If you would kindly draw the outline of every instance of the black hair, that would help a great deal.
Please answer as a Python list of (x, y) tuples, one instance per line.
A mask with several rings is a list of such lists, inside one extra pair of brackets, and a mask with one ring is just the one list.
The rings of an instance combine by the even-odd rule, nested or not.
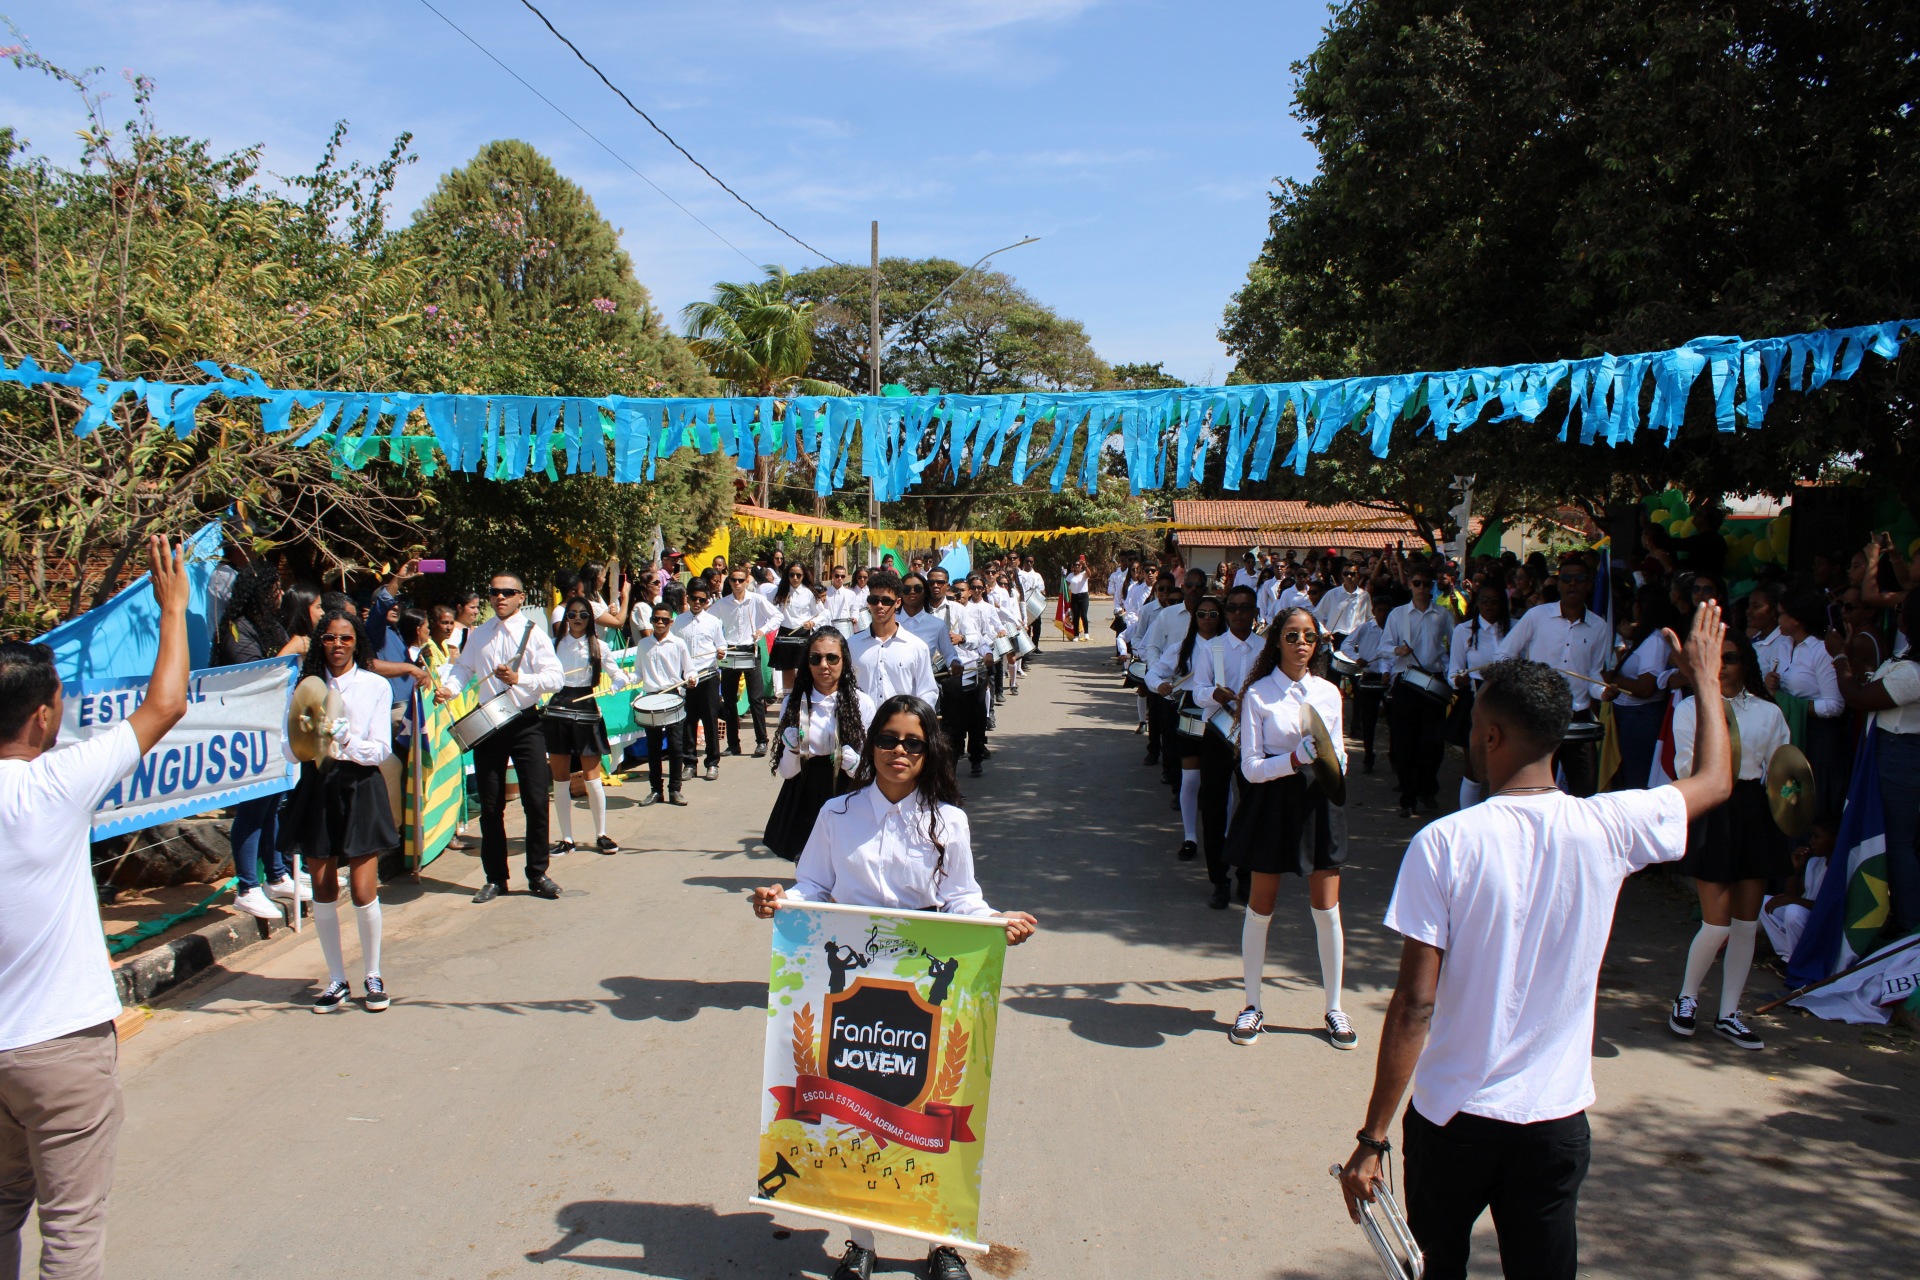
[(1802, 626), (1811, 637), (1819, 638), (1824, 636), (1828, 628), (1828, 613), (1820, 593), (1810, 588), (1800, 588), (1788, 592), (1778, 605), (1778, 611), (1791, 617)]
[(1572, 716), (1572, 694), (1567, 680), (1551, 667), (1522, 658), (1508, 658), (1480, 667), (1481, 683), (1475, 697), (1476, 705), (1511, 729), (1531, 749), (1541, 755), (1549, 754), (1562, 743)]
[(873, 738), (896, 715), (910, 715), (918, 720), (926, 749), (917, 785), (918, 799), (928, 818), (928, 836), (936, 851), (933, 879), (937, 882), (944, 876), (945, 848), (940, 839), (938, 809), (941, 804), (961, 805), (963, 798), (956, 778), (952, 748), (933, 708), (923, 700), (911, 694), (897, 694), (886, 699), (877, 709), (862, 747), (859, 764), (853, 779), (855, 791), (876, 784)]
[(676, 616), (685, 612), (685, 589), (679, 582), (670, 580), (663, 588), (658, 603), (664, 605)]
[[(903, 577), (891, 570), (880, 568), (869, 573), (866, 587), (869, 592), (890, 591), (897, 596), (903, 595)], [(915, 573), (907, 576), (920, 576)]]
[(1177, 673), (1184, 676), (1191, 673), (1192, 653), (1199, 637), (1199, 611), (1211, 602), (1220, 613), (1220, 628), (1216, 634), (1222, 634), (1226, 632), (1224, 600), (1215, 595), (1203, 595), (1196, 603), (1190, 617), (1188, 630), (1181, 646)]
[(19, 735), (28, 721), (41, 707), (50, 705), (61, 690), (61, 684), (50, 645), (9, 640), (0, 644), (0, 741), (11, 741)]
[(561, 598), (565, 600), (573, 597), (583, 585), (581, 575), (570, 570), (563, 569), (555, 575), (554, 586)]
[(590, 562), (583, 565), (579, 574), (579, 583), (584, 593), (591, 597), (599, 595), (607, 586), (606, 564), (599, 562)]
[(781, 570), (773, 601), (777, 605), (784, 605), (791, 594), (794, 584), (792, 577), (793, 571), (798, 570), (801, 576), (799, 586), (811, 588), (811, 575), (804, 564), (796, 560), (786, 563)]
[(1670, 597), (1664, 588), (1651, 582), (1637, 588), (1634, 599), (1638, 615), (1638, 631), (1631, 652), (1635, 652), (1652, 637), (1661, 634), (1664, 629), (1671, 629), (1679, 636), (1688, 622), (1675, 608)]
[[(344, 591), (326, 590), (321, 592), (319, 597), (323, 613), (323, 624), (326, 615), (335, 612), (351, 613), (358, 624), (361, 617), (360, 606)], [(322, 627), (316, 626), (314, 634), (318, 634)]]
[(235, 623), (243, 619), (251, 625), (263, 653), (275, 653), (287, 643), (288, 633), (276, 608), (274, 596), (279, 587), (277, 567), (269, 563), (257, 562), (238, 570), (231, 592), (224, 621), (224, 629), (237, 638)]
[(1751, 639), (1743, 630), (1728, 627), (1725, 639), (1735, 645), (1742, 667), (1742, 686), (1745, 692), (1765, 701), (1771, 702), (1775, 699), (1766, 687), (1758, 656)]
[(823, 626), (816, 629), (808, 640), (801, 664), (795, 671), (791, 691), (782, 710), (770, 763), (775, 771), (786, 748), (783, 731), (790, 726), (804, 730), (800, 710), (808, 706), (814, 690), (811, 657), (814, 646), (826, 640), (837, 645), (841, 659), (841, 675), (836, 690), (836, 722), (841, 745), (862, 751), (866, 741), (866, 729), (861, 720), (857, 695), (858, 686), (847, 638), (836, 626)]
[(510, 570), (500, 569), (490, 574), (488, 578), (488, 583), (490, 587), (495, 579), (508, 578), (512, 580), (517, 588), (524, 592), (525, 588), (524, 580), (519, 573)]
[(1279, 667), (1279, 652), (1284, 642), (1282, 638), (1287, 620), (1296, 615), (1303, 615), (1315, 624), (1316, 633), (1319, 629), (1318, 620), (1310, 610), (1296, 604), (1280, 611), (1268, 626), (1265, 643), (1249, 668), (1249, 673), (1240, 690), (1241, 697), (1255, 683)]
[(370, 669), (375, 656), (369, 636), (354, 613), (339, 609), (328, 609), (314, 629), (313, 641), (303, 661), (301, 675), (327, 677), (328, 671), (324, 656), (325, 648), (320, 639), (336, 620), (348, 621), (355, 635), (354, 665), (362, 669)]
[(569, 611), (576, 605), (584, 607), (588, 616), (588, 625), (586, 633), (590, 672), (590, 688), (597, 688), (602, 674), (603, 664), (600, 642), (591, 605), (581, 596), (566, 601), (562, 608), (561, 619), (552, 626), (552, 638), (556, 643), (568, 634), (567, 624)]
[(428, 613), (416, 608), (411, 608), (403, 611), (397, 627), (398, 632), (404, 643), (410, 646), (421, 646), (427, 641)]
[(470, 603), (477, 604), (481, 602), (482, 596), (480, 592), (471, 588), (464, 588), (455, 592), (451, 599), (451, 604), (455, 611), (456, 619), (460, 610)]
[(313, 603), (321, 597), (321, 589), (315, 584), (305, 581), (297, 581), (283, 590), (279, 608), (279, 615), (284, 636), (311, 636), (313, 630), (310, 616)]

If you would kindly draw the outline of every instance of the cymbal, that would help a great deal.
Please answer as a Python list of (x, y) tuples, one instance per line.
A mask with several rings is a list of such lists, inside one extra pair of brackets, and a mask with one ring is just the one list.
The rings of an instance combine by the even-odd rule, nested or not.
[(1817, 810), (1814, 779), (1807, 757), (1796, 747), (1787, 743), (1776, 750), (1767, 764), (1765, 783), (1770, 810), (1776, 824), (1783, 834), (1795, 839), (1805, 836), (1812, 826)]
[(1343, 807), (1346, 797), (1346, 781), (1334, 743), (1327, 727), (1316, 709), (1309, 703), (1304, 706), (1303, 724), (1315, 748), (1315, 756), (1311, 764), (1316, 781), (1326, 793), (1330, 803)]
[(333, 690), (322, 677), (316, 675), (307, 677), (298, 683), (290, 701), (287, 734), (290, 747), (295, 758), (304, 762), (318, 762), (327, 758), (327, 744), (333, 722), (344, 715), (344, 704), (338, 692)]

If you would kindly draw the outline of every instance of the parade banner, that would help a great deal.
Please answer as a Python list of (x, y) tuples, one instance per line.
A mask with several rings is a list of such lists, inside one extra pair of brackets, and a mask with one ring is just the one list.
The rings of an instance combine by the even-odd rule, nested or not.
[(1006, 943), (1003, 920), (926, 912), (877, 910), (829, 904), (784, 902), (774, 919), (756, 1204), (980, 1251), (979, 1214), (994, 1040)]
[[(181, 720), (102, 801), (92, 820), (92, 839), (98, 840), (291, 789), (299, 772), (286, 738), (288, 709), (301, 659), (289, 656), (245, 664), (190, 672), (187, 710)], [(123, 722), (145, 699), (147, 676), (81, 682), (67, 689), (62, 711), (61, 742), (79, 742), (109, 730)]]
[(451, 724), (472, 707), (475, 699), (471, 689), (442, 705), (414, 690), (412, 716), (421, 729), (415, 736), (409, 760), (409, 784), (406, 790), (403, 830), (404, 853), (415, 872), (434, 861), (453, 839), (464, 816), (466, 755), (451, 734)]

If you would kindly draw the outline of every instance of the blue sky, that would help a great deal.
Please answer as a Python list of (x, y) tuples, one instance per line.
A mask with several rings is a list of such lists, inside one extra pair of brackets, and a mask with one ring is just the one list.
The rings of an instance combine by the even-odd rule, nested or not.
[[(1191, 382), (1223, 380), (1231, 366), (1215, 335), (1223, 307), (1261, 245), (1275, 175), (1308, 177), (1314, 156), (1290, 112), (1291, 64), (1316, 45), (1327, 10), (1306, 0), (758, 0), (641, 1), (535, 0), (613, 79), (717, 174), (801, 238), (842, 260), (866, 262), (870, 220), (880, 219), (882, 254), (972, 259), (1030, 234), (1043, 239), (994, 261), (1043, 301), (1083, 323), (1107, 360), (1155, 361)], [(161, 126), (231, 149), (264, 142), (269, 170), (291, 174), (310, 168), (336, 118), (352, 122), (352, 154), (375, 160), (397, 132), (412, 130), (420, 159), (401, 182), (396, 212), (408, 217), (440, 175), (494, 138), (520, 137), (547, 153), (621, 231), (640, 278), (672, 317), (719, 279), (745, 279), (754, 264), (818, 265), (689, 166), (575, 61), (516, 0), (434, 0), (435, 5), (739, 249), (737, 253), (645, 185), (413, 0), (55, 0), (15, 0), (4, 8), (40, 53), (71, 68), (100, 65), (117, 96), (108, 118), (125, 118), (124, 67), (154, 77)], [(50, 81), (0, 65), (0, 115), (44, 153), (69, 161), (77, 151), (75, 104)]]

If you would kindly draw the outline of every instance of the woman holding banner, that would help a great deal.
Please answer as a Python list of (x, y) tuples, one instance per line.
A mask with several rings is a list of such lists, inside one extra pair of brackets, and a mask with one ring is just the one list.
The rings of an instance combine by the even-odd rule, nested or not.
[(282, 849), (305, 860), (313, 878), (314, 919), (331, 980), (312, 1006), (316, 1014), (336, 1012), (351, 994), (345, 974), (337, 906), (337, 863), (346, 861), (365, 969), (365, 1007), (372, 1012), (386, 1009), (391, 1001), (381, 978), (381, 909), (378, 897), (377, 857), (401, 843), (379, 765), (392, 754), (391, 685), (372, 671), (372, 644), (356, 620), (344, 611), (331, 611), (323, 619), (303, 666), (303, 676), (321, 676), (342, 699), (345, 715), (336, 722), (324, 764), (305, 762), (281, 820)]
[[(903, 694), (886, 699), (875, 715), (854, 776), (855, 791), (825, 802), (801, 856), (793, 888), (776, 885), (755, 889), (750, 903), (758, 918), (772, 919), (782, 898), (901, 910), (933, 910), (972, 916), (1003, 915), (1008, 943), (1016, 945), (1034, 934), (1037, 922), (1026, 912), (996, 913), (986, 902), (975, 879), (969, 829), (947, 740), (933, 709), (918, 697)], [(831, 1280), (871, 1280), (875, 1235), (867, 1228), (849, 1227), (850, 1240)], [(968, 1280), (970, 1272), (957, 1251), (940, 1245), (929, 1252), (926, 1274), (934, 1280)]]
[(765, 842), (774, 853), (792, 862), (798, 859), (808, 840), (823, 803), (849, 789), (876, 709), (870, 695), (858, 689), (848, 642), (836, 628), (824, 628), (809, 643), (806, 664), (799, 668), (781, 715), (773, 749), (773, 765), (783, 783), (766, 825)]
[(549, 857), (561, 857), (573, 851), (571, 779), (577, 762), (597, 832), (596, 849), (603, 854), (619, 853), (619, 846), (607, 835), (606, 796), (601, 773), (601, 759), (611, 752), (611, 743), (594, 693), (604, 672), (616, 691), (631, 682), (628, 673), (617, 665), (608, 663), (606, 646), (594, 630), (598, 617), (591, 597), (575, 596), (565, 604), (561, 623), (554, 628), (555, 652), (563, 670), (563, 685), (542, 710), (542, 727), (548, 747), (550, 771), (555, 783), (554, 813), (559, 839), (549, 849)]

